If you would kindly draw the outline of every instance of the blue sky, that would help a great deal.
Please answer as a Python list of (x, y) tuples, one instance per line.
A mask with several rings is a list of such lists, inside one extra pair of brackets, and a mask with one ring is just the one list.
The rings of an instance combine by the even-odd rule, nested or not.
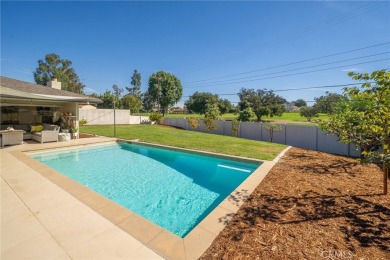
[[(151, 74), (161, 70), (173, 73), (181, 80), (184, 92), (181, 104), (196, 91), (205, 91), (217, 94), (235, 94), (243, 87), (247, 88), (280, 90), (346, 84), (353, 83), (346, 75), (347, 71), (366, 72), (390, 67), (390, 1), (268, 1), (246, 2), (237, 1), (199, 2), (131, 2), (127, 1), (111, 2), (96, 1), (42, 2), (1, 1), (1, 75), (34, 83), (32, 72), (37, 68), (37, 61), (49, 53), (55, 53), (73, 62), (73, 66), (87, 90), (102, 93), (116, 84), (123, 88), (129, 86), (133, 70), (137, 69), (142, 75), (142, 92), (147, 89), (148, 79)], [(342, 87), (276, 92), (290, 101), (300, 98), (310, 101), (328, 91), (341, 93)], [(238, 102), (238, 97), (234, 95), (220, 96)]]

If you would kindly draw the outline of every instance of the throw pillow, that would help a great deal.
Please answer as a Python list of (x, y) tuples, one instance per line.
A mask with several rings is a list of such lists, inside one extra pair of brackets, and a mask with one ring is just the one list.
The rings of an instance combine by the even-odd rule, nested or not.
[(31, 126), (31, 132), (41, 132), (43, 130), (43, 126), (42, 125), (38, 125), (36, 126)]

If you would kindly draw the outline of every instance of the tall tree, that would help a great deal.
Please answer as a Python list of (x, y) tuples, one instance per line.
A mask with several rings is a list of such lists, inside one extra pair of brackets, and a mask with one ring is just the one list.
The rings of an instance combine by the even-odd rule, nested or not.
[(131, 110), (130, 111), (130, 113), (137, 113), (140, 111), (142, 104), (141, 105), (141, 100), (140, 98), (136, 96), (131, 94), (128, 94), (124, 96), (123, 97), (121, 100), (122, 108)]
[(100, 104), (97, 104), (97, 107), (100, 108), (112, 109), (113, 108), (113, 104), (115, 96), (111, 91), (107, 90), (101, 95), (95, 95), (97, 94), (92, 95), (102, 100), (104, 102)]
[(251, 109), (251, 104), (247, 101), (243, 102), (245, 103), (240, 104), (240, 108), (239, 115), (237, 119), (237, 120), (247, 122), (251, 121), (252, 119), (255, 115), (252, 108)]
[(150, 75), (149, 82), (148, 93), (150, 94), (154, 101), (156, 101), (159, 106), (159, 110), (161, 109), (164, 116), (168, 110), (169, 106), (174, 106), (181, 98), (183, 89), (180, 80), (175, 76), (169, 73), (162, 71)]
[(214, 102), (208, 102), (206, 105), (205, 118), (209, 118), (213, 120), (216, 120), (220, 118), (220, 111), (218, 107), (218, 104)]
[(142, 96), (142, 111), (147, 112), (151, 112), (155, 106), (156, 104), (156, 103), (153, 99), (153, 98), (149, 93), (147, 90)]
[(206, 103), (205, 113), (205, 117), (204, 121), (206, 130), (207, 130), (210, 132), (217, 129), (217, 126), (215, 122), (220, 116), (220, 112), (217, 103), (210, 101)]
[(310, 107), (304, 106), (300, 108), (300, 114), (302, 117), (306, 117), (306, 118), (309, 122), (311, 121), (313, 117), (318, 117), (319, 115), (317, 109), (314, 107)]
[(124, 91), (123, 89), (118, 87), (118, 86), (114, 84), (112, 87), (113, 91), (114, 99), (116, 108), (122, 108), (121, 97), (122, 92)]
[(384, 194), (387, 194), (387, 187), (388, 169), (390, 166), (390, 72), (384, 70), (381, 70), (370, 73), (356, 74), (351, 72), (347, 74), (355, 80), (366, 81), (359, 87), (344, 88), (345, 98), (336, 104), (334, 114), (326, 121), (320, 121), (320, 127), (326, 130), (330, 133), (336, 134), (342, 142), (349, 143), (351, 142), (360, 147), (362, 150), (363, 161), (376, 162), (382, 164), (384, 181)]
[(253, 89), (248, 89), (242, 88), (238, 94), (240, 99), (239, 106), (240, 111), (247, 108), (246, 102), (248, 102), (253, 110), (256, 116), (258, 121), (261, 121), (262, 116), (268, 116), (272, 117), (276, 115), (281, 116), (285, 110), (285, 106), (286, 100), (280, 96), (274, 94), (272, 90), (268, 91), (265, 89), (260, 89), (256, 91)]
[(141, 74), (135, 69), (131, 78), (131, 83), (130, 83), (132, 87), (126, 87), (126, 88), (129, 92), (129, 94), (136, 96), (140, 98), (141, 98), (141, 89), (140, 91), (141, 85)]
[(307, 105), (306, 101), (303, 99), (297, 99), (297, 100), (292, 102), (294, 105), (300, 108), (301, 107), (306, 107)]
[(227, 99), (219, 99), (218, 101), (218, 105), (221, 115), (228, 113), (229, 113), (229, 112), (234, 110), (234, 107), (231, 102)]
[(190, 99), (185, 102), (185, 105), (191, 114), (192, 113), (205, 114), (206, 110), (206, 107), (207, 103), (218, 103), (218, 96), (208, 92), (196, 92), (188, 98)]
[(318, 98), (314, 98), (316, 102), (314, 105), (314, 106), (319, 113), (333, 114), (335, 112), (335, 108), (337, 105), (337, 103), (344, 99), (344, 96), (336, 93), (331, 93), (327, 91), (324, 96), (322, 96)]
[(44, 60), (38, 60), (38, 66), (33, 74), (35, 82), (41, 85), (46, 85), (53, 78), (57, 78), (61, 83), (62, 90), (64, 90), (76, 93), (83, 93), (85, 85), (81, 83), (79, 78), (75, 71), (72, 67), (72, 63), (70, 60), (62, 59), (61, 60), (60, 56), (54, 53), (46, 55)]

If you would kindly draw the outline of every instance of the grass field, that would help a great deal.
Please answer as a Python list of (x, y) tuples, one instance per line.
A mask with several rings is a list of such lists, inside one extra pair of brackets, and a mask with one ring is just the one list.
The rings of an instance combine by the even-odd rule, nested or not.
[[(276, 123), (280, 122), (281, 123), (295, 123), (314, 124), (309, 122), (308, 122), (305, 117), (300, 116), (300, 112), (293, 112), (289, 113), (285, 113), (281, 116), (267, 117), (266, 116), (262, 118), (262, 120), (275, 122)], [(186, 118), (191, 117), (200, 118), (200, 119), (204, 118), (204, 115), (194, 114), (168, 114), (164, 117), (171, 118)], [(232, 119), (237, 118), (238, 115), (234, 115), (233, 113), (228, 113), (230, 114), (224, 114), (221, 119)], [(328, 115), (326, 114), (320, 114), (318, 118), (316, 119), (328, 119)], [(258, 118), (253, 118), (254, 121)], [(144, 114), (147, 115), (149, 114)]]
[[(265, 160), (273, 160), (286, 146), (284, 145), (250, 140), (246, 139), (190, 131), (159, 125), (116, 125), (116, 137), (129, 140), (134, 139), (138, 139), (141, 141), (151, 143), (198, 150), (251, 158)], [(110, 137), (114, 136), (114, 126), (81, 126), (79, 132), (93, 134)]]

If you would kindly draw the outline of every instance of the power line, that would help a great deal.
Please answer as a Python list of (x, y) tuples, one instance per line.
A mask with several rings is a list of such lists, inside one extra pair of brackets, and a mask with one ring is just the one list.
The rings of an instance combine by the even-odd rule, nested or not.
[[(381, 61), (390, 60), (390, 58), (384, 58), (386, 59), (382, 59), (364, 62), (352, 64), (345, 65), (328, 68), (315, 70), (308, 71), (296, 73), (289, 74), (276, 76), (262, 78), (249, 80), (237, 81), (225, 83), (212, 84), (214, 85), (212, 86), (227, 85), (239, 83), (244, 83), (248, 82), (259, 81), (269, 79), (285, 77), (299, 75), (316, 72), (330, 70), (340, 68), (359, 65), (372, 63)], [(211, 86), (201, 85), (200, 86), (190, 87), (186, 87), (189, 88), (198, 88), (209, 87)]]
[(202, 82), (217, 79), (232, 77), (240, 75), (249, 74), (255, 72), (273, 69), (297, 64), (315, 60), (336, 56), (344, 54), (358, 51), (362, 50), (376, 47), (385, 45), (390, 44), (390, 42), (386, 42), (378, 44), (377, 44), (364, 47), (346, 51), (336, 53), (318, 57), (308, 59), (289, 63), (270, 67), (244, 72), (228, 75), (212, 78), (201, 80), (191, 81), (186, 84), (190, 84), (198, 82)]
[(248, 53), (254, 49), (257, 49), (263, 46), (263, 49), (269, 47), (274, 47), (278, 45), (284, 44), (289, 41), (305, 36), (326, 28), (330, 26), (338, 24), (361, 15), (365, 13), (370, 12), (386, 5), (381, 3), (380, 4), (371, 2), (366, 5), (362, 6), (339, 15), (325, 20), (297, 31), (290, 33), (286, 35), (262, 44), (260, 44), (254, 47), (237, 53), (228, 57), (224, 57), (213, 62), (209, 62), (209, 65), (206, 64), (202, 66), (202, 68), (184, 73), (184, 75), (190, 73), (204, 69), (220, 63), (225, 60), (234, 58), (239, 55), (241, 57), (246, 53)]
[(276, 72), (269, 73), (256, 75), (238, 78), (233, 79), (229, 80), (216, 81), (212, 82), (205, 83), (201, 84), (202, 83), (191, 85), (188, 86), (192, 87), (201, 86), (205, 84), (209, 84), (222, 83), (229, 82), (232, 80), (240, 80), (245, 79), (254, 78), (262, 76), (265, 76), (277, 74), (288, 72), (305, 69), (333, 64), (348, 61), (360, 59), (382, 55), (390, 53), (390, 52), (383, 52), (381, 53), (380, 53), (369, 55), (353, 58), (337, 61), (325, 63), (321, 64), (298, 68), (292, 69)]
[[(348, 86), (357, 85), (361, 85), (367, 83), (376, 83), (374, 82), (363, 82), (361, 83), (355, 83), (345, 84), (331, 85), (319, 86), (309, 87), (297, 88), (293, 88), (277, 90), (270, 90), (267, 92), (281, 92), (290, 91), (303, 90), (312, 89), (331, 88), (344, 87)], [(215, 95), (222, 96), (231, 96), (240, 94), (238, 93), (227, 93), (225, 94), (217, 94)], [(191, 97), (189, 96), (182, 96), (185, 97)]]

